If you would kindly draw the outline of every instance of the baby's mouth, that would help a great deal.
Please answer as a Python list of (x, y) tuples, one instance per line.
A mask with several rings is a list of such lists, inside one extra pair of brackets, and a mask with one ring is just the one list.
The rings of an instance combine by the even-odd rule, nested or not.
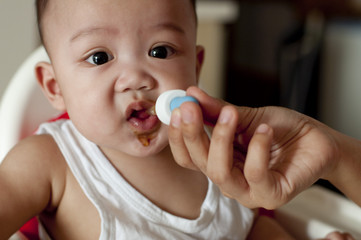
[(158, 130), (160, 126), (160, 122), (155, 113), (154, 106), (154, 102), (135, 102), (129, 106), (127, 112), (128, 117), (127, 120), (138, 139), (144, 146), (149, 146), (150, 142), (154, 137), (154, 133)]
[(135, 110), (133, 110), (133, 111), (128, 119), (128, 120), (132, 118), (136, 118), (141, 120), (145, 120), (151, 117), (156, 115), (155, 113), (155, 109), (154, 104), (153, 106), (147, 109)]
[(135, 131), (140, 132), (146, 132), (151, 131), (157, 124), (158, 126), (159, 121), (156, 115), (154, 114), (150, 114), (149, 110), (147, 109), (144, 109), (140, 110), (134, 110), (131, 114), (129, 118), (127, 119)]

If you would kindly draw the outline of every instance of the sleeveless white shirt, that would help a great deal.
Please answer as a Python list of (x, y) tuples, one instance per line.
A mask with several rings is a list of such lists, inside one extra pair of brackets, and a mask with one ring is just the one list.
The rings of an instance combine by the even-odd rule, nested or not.
[(42, 124), (36, 134), (49, 134), (54, 138), (68, 165), (83, 191), (98, 211), (101, 219), (101, 230), (100, 239), (104, 240), (115, 239), (185, 239), (245, 239), (249, 232), (253, 222), (253, 212), (236, 201), (223, 196), (217, 186), (209, 181), (207, 194), (201, 208), (200, 216), (196, 219), (191, 220), (175, 216), (161, 209), (155, 205), (130, 185), (116, 170), (96, 145), (88, 140), (79, 133), (70, 120), (60, 120), (56, 122)]

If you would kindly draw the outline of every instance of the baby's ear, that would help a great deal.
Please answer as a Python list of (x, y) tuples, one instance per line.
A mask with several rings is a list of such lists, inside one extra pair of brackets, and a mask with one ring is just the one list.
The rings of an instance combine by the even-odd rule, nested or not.
[(54, 72), (53, 68), (51, 64), (46, 62), (39, 62), (35, 67), (35, 72), (37, 80), (43, 92), (51, 104), (54, 108), (60, 111), (64, 111), (66, 110), (63, 97), (58, 82), (56, 81)]

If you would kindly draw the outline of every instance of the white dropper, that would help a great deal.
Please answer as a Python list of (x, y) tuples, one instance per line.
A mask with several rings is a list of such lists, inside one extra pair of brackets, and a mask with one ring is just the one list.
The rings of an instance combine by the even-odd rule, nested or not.
[(198, 102), (194, 97), (188, 96), (187, 96), (185, 91), (177, 89), (178, 90), (170, 90), (163, 93), (159, 96), (156, 102), (155, 109), (156, 114), (159, 120), (165, 124), (168, 125), (170, 124), (171, 114), (173, 110), (179, 107), (182, 103), (187, 102), (194, 102), (198, 104)]

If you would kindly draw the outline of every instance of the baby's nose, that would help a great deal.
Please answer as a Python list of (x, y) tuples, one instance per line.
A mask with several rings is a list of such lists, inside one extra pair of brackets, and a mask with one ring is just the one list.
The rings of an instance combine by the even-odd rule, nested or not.
[(155, 79), (149, 74), (146, 71), (139, 68), (132, 68), (125, 70), (122, 74), (117, 80), (115, 84), (115, 91), (122, 92), (130, 91), (135, 90), (150, 90), (154, 88), (155, 86)]

